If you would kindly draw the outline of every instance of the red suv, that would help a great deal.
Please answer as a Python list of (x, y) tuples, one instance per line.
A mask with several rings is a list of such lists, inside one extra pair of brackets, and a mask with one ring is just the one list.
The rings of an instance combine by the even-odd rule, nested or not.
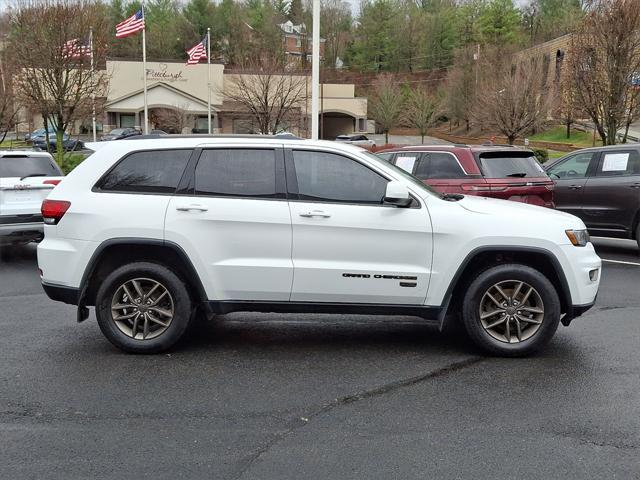
[(456, 145), (413, 146), (396, 147), (379, 150), (376, 154), (412, 174), (441, 193), (459, 193), (504, 199), (553, 208), (553, 195), (554, 183), (547, 175), (530, 150), (518, 147), (485, 145), (472, 146)]

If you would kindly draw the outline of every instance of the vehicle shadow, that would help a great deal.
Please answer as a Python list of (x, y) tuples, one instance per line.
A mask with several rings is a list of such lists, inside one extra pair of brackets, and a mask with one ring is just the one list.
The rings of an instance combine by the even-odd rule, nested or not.
[(9, 245), (0, 245), (0, 264), (26, 264), (28, 263), (35, 264), (37, 260), (37, 244), (31, 242), (30, 244), (17, 246)]
[(601, 256), (608, 256), (618, 260), (627, 260), (637, 262), (640, 255), (640, 250), (635, 240), (629, 240), (598, 237), (592, 237), (592, 242), (597, 254)]
[(436, 324), (416, 317), (361, 316), (357, 315), (284, 314), (235, 313), (226, 315), (219, 315), (210, 320), (197, 322), (189, 330), (176, 348), (183, 353), (194, 351), (217, 349), (238, 349), (249, 350), (282, 347), (290, 351), (302, 350), (307, 351), (354, 349), (363, 349), (392, 348), (394, 352), (405, 350), (439, 350), (452, 352), (479, 353), (464, 335), (451, 329), (440, 332)]

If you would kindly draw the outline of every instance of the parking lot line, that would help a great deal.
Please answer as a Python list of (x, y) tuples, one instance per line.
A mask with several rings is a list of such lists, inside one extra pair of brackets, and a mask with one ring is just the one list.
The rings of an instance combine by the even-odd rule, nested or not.
[(603, 257), (602, 261), (605, 262), (620, 264), (629, 265), (640, 266), (640, 263), (634, 262), (624, 261), (616, 260), (604, 259)]

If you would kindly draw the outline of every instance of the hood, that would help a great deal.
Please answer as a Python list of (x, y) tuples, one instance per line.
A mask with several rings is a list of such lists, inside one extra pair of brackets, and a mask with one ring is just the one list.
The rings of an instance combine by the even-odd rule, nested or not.
[(544, 207), (506, 200), (484, 197), (466, 195), (465, 197), (457, 202), (461, 207), (471, 212), (497, 217), (501, 217), (511, 222), (519, 221), (530, 222), (556, 222), (564, 225), (568, 225), (572, 228), (585, 228), (584, 223), (576, 216), (563, 212)]

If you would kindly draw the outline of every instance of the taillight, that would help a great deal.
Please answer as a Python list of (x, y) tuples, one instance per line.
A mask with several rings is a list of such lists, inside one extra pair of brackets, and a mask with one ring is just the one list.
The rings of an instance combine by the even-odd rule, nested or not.
[(57, 225), (71, 205), (71, 203), (67, 201), (55, 200), (44, 200), (41, 207), (41, 211), (44, 223), (48, 225)]
[(62, 181), (59, 179), (49, 179), (51, 180), (47, 180), (43, 181), (43, 184), (54, 185), (54, 186), (59, 184)]

